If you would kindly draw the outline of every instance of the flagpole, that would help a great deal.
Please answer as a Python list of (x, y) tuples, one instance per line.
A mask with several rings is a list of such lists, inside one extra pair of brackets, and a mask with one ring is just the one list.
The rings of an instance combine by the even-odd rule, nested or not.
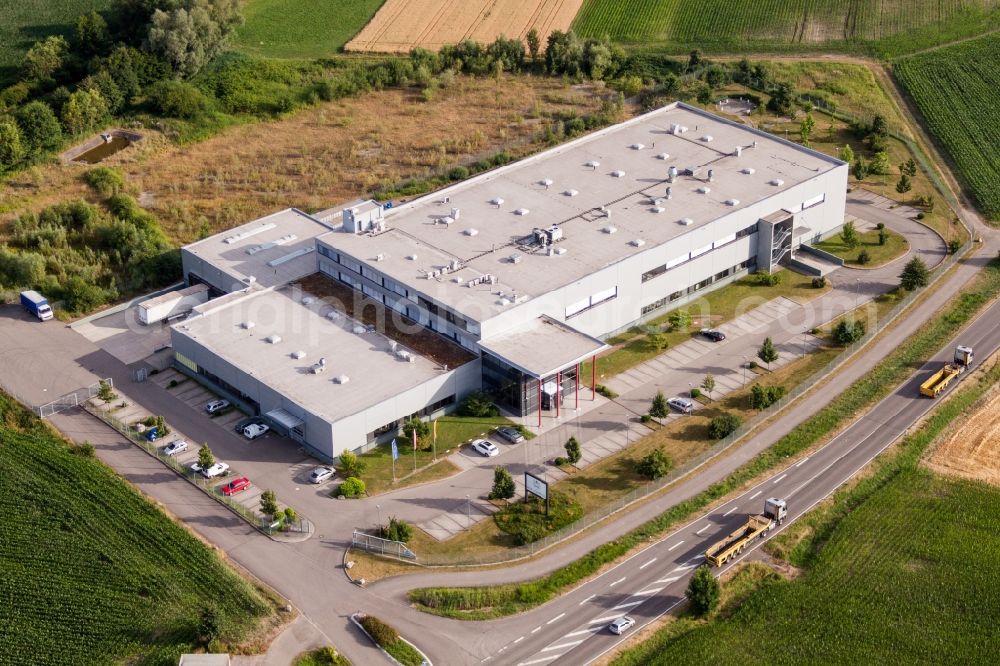
[(417, 469), (417, 455), (416, 457), (417, 449), (417, 430), (415, 427), (412, 432), (413, 460), (414, 467), (413, 468), (414, 474)]

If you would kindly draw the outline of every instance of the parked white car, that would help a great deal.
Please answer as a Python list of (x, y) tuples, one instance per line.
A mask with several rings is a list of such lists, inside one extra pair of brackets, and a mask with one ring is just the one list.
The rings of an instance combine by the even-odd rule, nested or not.
[(310, 482), (314, 484), (319, 484), (330, 479), (335, 475), (335, 471), (333, 468), (324, 466), (318, 466), (311, 471), (309, 478)]
[(260, 423), (251, 423), (243, 428), (243, 434), (245, 438), (252, 440), (264, 435), (270, 430), (268, 425)]
[(499, 450), (496, 445), (484, 439), (477, 439), (473, 441), (471, 445), (473, 449), (482, 455), (488, 457), (493, 457), (499, 455)]
[(162, 453), (167, 456), (173, 456), (186, 450), (189, 448), (189, 444), (184, 440), (178, 439), (171, 442), (164, 447)]
[(206, 469), (202, 469), (201, 465), (196, 461), (190, 465), (190, 470), (195, 473), (199, 473), (206, 478), (214, 478), (226, 473), (230, 467), (227, 463), (219, 462), (214, 463), (213, 465)]
[(691, 399), (680, 397), (672, 397), (667, 401), (670, 406), (671, 407), (679, 412), (686, 414), (690, 414), (694, 409), (694, 403)]
[(213, 400), (206, 404), (205, 409), (209, 414), (213, 414), (221, 411), (229, 407), (231, 403), (227, 400), (222, 399), (218, 400)]

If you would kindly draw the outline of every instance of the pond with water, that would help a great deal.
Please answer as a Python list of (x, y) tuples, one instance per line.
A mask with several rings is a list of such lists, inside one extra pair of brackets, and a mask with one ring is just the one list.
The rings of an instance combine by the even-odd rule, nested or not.
[(129, 146), (132, 142), (129, 138), (122, 136), (113, 136), (110, 141), (105, 141), (75, 157), (72, 161), (83, 162), (89, 164), (93, 164), (98, 163), (110, 156)]

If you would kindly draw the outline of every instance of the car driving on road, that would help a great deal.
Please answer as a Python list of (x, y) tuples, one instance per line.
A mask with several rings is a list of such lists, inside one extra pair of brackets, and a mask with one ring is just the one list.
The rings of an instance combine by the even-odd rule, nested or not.
[(186, 450), (189, 448), (189, 444), (184, 440), (178, 439), (172, 441), (163, 448), (163, 454), (167, 456), (173, 456)]
[(520, 431), (513, 427), (508, 426), (505, 426), (497, 428), (496, 433), (501, 437), (512, 444), (516, 444), (524, 441), (525, 437)]
[(266, 434), (271, 429), (266, 424), (258, 423), (253, 423), (244, 427), (242, 432), (245, 438), (249, 440), (253, 440)]
[(483, 456), (492, 457), (499, 455), (499, 450), (496, 445), (484, 439), (477, 439), (472, 442), (472, 448)]
[(325, 466), (318, 466), (311, 471), (309, 478), (310, 482), (314, 484), (319, 484), (331, 478), (335, 475), (335, 471), (333, 468)]
[(620, 635), (624, 633), (635, 625), (635, 620), (628, 616), (624, 616), (613, 621), (609, 626), (609, 630), (616, 635)]
[(716, 329), (705, 328), (700, 330), (700, 334), (704, 337), (715, 342), (719, 342), (723, 341), (727, 338), (724, 333)]
[(231, 403), (227, 400), (222, 399), (218, 400), (213, 400), (206, 404), (205, 409), (207, 413), (212, 414), (219, 412), (229, 407)]
[(672, 397), (667, 401), (670, 406), (671, 407), (679, 412), (686, 414), (690, 414), (694, 409), (694, 403), (691, 399), (680, 397)]
[(251, 486), (250, 480), (246, 477), (239, 477), (224, 485), (221, 490), (223, 495), (230, 496), (246, 490)]

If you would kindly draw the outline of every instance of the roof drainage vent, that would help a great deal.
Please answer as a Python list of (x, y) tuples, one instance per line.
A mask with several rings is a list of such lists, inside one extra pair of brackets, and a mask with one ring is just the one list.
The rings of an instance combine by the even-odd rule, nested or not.
[(464, 231), (464, 234), (468, 236), (473, 237), (479, 234), (478, 230), (474, 228), (469, 228)]
[(630, 245), (634, 246), (635, 247), (641, 247), (645, 245), (645, 240), (641, 239), (635, 239), (631, 241), (630, 240)]
[(666, 160), (670, 158), (670, 155), (667, 153), (661, 153), (657, 155), (657, 159), (662, 160)]
[(525, 216), (529, 214), (530, 210), (526, 208), (519, 208), (515, 210), (514, 209), (514, 214), (520, 216)]
[(755, 173), (755, 169), (751, 167), (746, 167), (741, 170), (741, 173), (748, 175), (751, 175)]
[(769, 184), (770, 184), (777, 187), (781, 187), (784, 183), (784, 181), (780, 179), (774, 179), (772, 180), (771, 180)]
[(564, 195), (570, 197), (574, 197), (578, 195), (580, 193), (576, 190), (574, 189), (570, 189), (563, 192)]
[(281, 342), (282, 338), (277, 335), (271, 335), (264, 339), (270, 344), (277, 344)]
[(684, 226), (689, 226), (693, 224), (693, 219), (688, 217), (685, 217), (680, 219), (680, 224)]
[(297, 350), (291, 354), (292, 359), (300, 360), (306, 356), (306, 352), (302, 350)]
[(595, 170), (600, 166), (600, 162), (595, 160), (593, 160), (586, 163), (585, 162), (585, 166)]
[(490, 200), (489, 203), (494, 206), (498, 208), (504, 203), (504, 199), (499, 197), (497, 197)]
[(350, 380), (349, 376), (345, 375), (339, 375), (334, 378), (334, 383), (339, 384), (347, 384)]
[(617, 178), (622, 178), (626, 175), (624, 170), (616, 170), (611, 172), (611, 176)]

